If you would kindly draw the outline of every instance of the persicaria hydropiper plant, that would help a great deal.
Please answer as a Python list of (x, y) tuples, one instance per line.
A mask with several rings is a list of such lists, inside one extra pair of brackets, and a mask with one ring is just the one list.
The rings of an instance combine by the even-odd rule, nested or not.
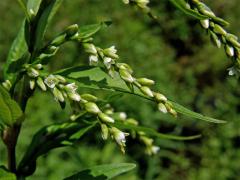
[[(108, 26), (112, 23), (107, 21), (89, 25), (70, 25), (46, 44), (42, 43), (48, 25), (61, 4), (63, 0), (27, 0), (29, 1), (18, 0), (20, 6), (25, 14), (25, 18), (17, 36), (13, 43), (4, 67), (4, 77), (5, 81), (0, 84), (0, 126), (1, 136), (6, 148), (8, 159), (7, 166), (1, 166), (0, 172), (13, 179), (23, 179), (33, 174), (37, 167), (37, 159), (41, 156), (58, 147), (71, 146), (87, 132), (91, 133), (93, 128), (97, 128), (103, 140), (112, 139), (124, 154), (127, 150), (126, 143), (129, 136), (142, 144), (147, 155), (155, 155), (161, 148), (154, 144), (154, 138), (165, 138), (175, 140), (188, 140), (199, 138), (199, 135), (186, 137), (164, 134), (150, 128), (140, 126), (138, 121), (124, 112), (119, 112), (106, 100), (98, 97), (94, 94), (81, 92), (81, 88), (96, 89), (109, 93), (116, 92), (137, 96), (146, 99), (155, 104), (156, 109), (163, 113), (168, 113), (177, 118), (179, 113), (197, 119), (215, 123), (224, 123), (225, 121), (219, 120), (199, 114), (188, 109), (167, 98), (160, 90), (154, 90), (155, 81), (146, 77), (136, 77), (133, 70), (139, 70), (129, 66), (126, 61), (122, 61), (116, 46), (102, 47), (94, 43), (93, 35), (103, 28)], [(64, 111), (66, 104), (71, 107), (72, 113), (64, 123), (49, 125), (40, 129), (34, 136), (22, 159), (17, 164), (15, 153), (17, 143), (22, 124), (30, 119), (25, 118), (25, 111), (29, 98), (37, 91), (44, 93), (50, 93)], [(229, 70), (229, 74), (239, 76), (240, 70), (240, 44), (236, 36), (227, 32), (225, 28), (229, 23), (216, 16), (209, 7), (199, 0), (169, 0), (175, 7), (198, 20), (202, 28), (207, 31), (213, 43), (219, 48), (223, 46), (227, 55), (232, 60), (233, 65)], [(54, 61), (54, 57), (62, 45), (67, 42), (75, 42), (82, 46), (82, 51), (88, 55), (89, 64), (81, 64), (54, 72), (49, 72), (47, 66), (50, 61)], [(89, 169), (93, 178), (102, 174), (95, 173), (99, 171), (108, 179), (134, 168), (135, 164), (123, 163), (95, 167)], [(123, 3), (134, 6), (150, 16), (154, 21), (158, 21), (158, 17), (152, 13), (150, 0), (123, 0)], [(71, 179), (81, 178), (81, 172), (76, 175), (66, 178)], [(105, 169), (112, 167), (116, 167), (113, 174)], [(88, 82), (80, 80), (86, 76)]]

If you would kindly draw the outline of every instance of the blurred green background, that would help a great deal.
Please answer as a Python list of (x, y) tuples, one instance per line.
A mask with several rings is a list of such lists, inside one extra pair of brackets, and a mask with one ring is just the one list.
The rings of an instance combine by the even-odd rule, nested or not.
[[(146, 180), (210, 180), (214, 179), (223, 180), (234, 180), (240, 178), (240, 103), (239, 99), (240, 93), (239, 85), (236, 79), (228, 76), (226, 69), (231, 65), (223, 50), (215, 48), (196, 20), (188, 17), (174, 7), (166, 0), (152, 0), (151, 6), (159, 17), (160, 23), (156, 23), (132, 7), (126, 6), (120, 0), (116, 1), (108, 0), (65, 0), (47, 33), (46, 41), (63, 30), (67, 26), (75, 23), (83, 25), (111, 19), (113, 22), (112, 26), (103, 30), (94, 37), (95, 44), (105, 48), (116, 44), (122, 62), (127, 62), (132, 66), (138, 76), (148, 77), (156, 80), (158, 89), (172, 99), (196, 111), (218, 118), (227, 120), (228, 124), (218, 125), (206, 123), (181, 116), (177, 119), (161, 114), (149, 103), (135, 97), (125, 95), (121, 99), (114, 103), (114, 107), (119, 110), (128, 112), (130, 116), (139, 120), (142, 124), (156, 129), (164, 133), (174, 133), (182, 135), (192, 135), (200, 133), (204, 136), (198, 140), (182, 142), (159, 139), (155, 143), (162, 148), (157, 155), (150, 157), (144, 154), (141, 145), (129, 138), (127, 149), (127, 155), (122, 155), (115, 143), (102, 141), (99, 133), (90, 133), (73, 147), (56, 149), (38, 160), (38, 168), (35, 174), (29, 179), (39, 180), (44, 179), (57, 180), (70, 175), (86, 167), (103, 163), (126, 162), (138, 162), (137, 169), (118, 178), (118, 180), (128, 179), (133, 180), (141, 179)], [(31, 98), (27, 112), (27, 118), (19, 139), (17, 160), (20, 160), (34, 133), (43, 125), (66, 120), (68, 113), (62, 111), (50, 95), (37, 93)], [(10, 46), (19, 28), (24, 15), (16, 1), (1, 0), (0, 5), (0, 78), (2, 81), (2, 68)], [(238, 0), (219, 0), (215, 1), (207, 0), (205, 2), (220, 16), (231, 22), (230, 30), (240, 37), (240, 13)], [(81, 48), (75, 44), (70, 43), (63, 46), (50, 65), (50, 71), (75, 64), (87, 63), (87, 56), (83, 54)], [(5, 155), (4, 146), (0, 143), (0, 164), (5, 163)]]

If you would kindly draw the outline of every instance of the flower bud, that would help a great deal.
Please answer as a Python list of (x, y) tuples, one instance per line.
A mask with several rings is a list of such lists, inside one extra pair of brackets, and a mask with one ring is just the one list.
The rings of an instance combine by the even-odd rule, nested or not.
[(101, 126), (102, 136), (103, 140), (107, 140), (108, 138), (109, 131), (107, 125), (105, 124), (101, 124)]
[(39, 72), (35, 69), (30, 67), (27, 71), (28, 76), (34, 78), (38, 77), (39, 76)]
[(10, 81), (8, 80), (7, 80), (3, 82), (2, 85), (5, 89), (9, 91), (11, 89), (12, 85)]
[(221, 41), (217, 35), (213, 32), (209, 31), (211, 32), (210, 37), (213, 44), (216, 45), (219, 49), (221, 46)]
[(92, 102), (97, 102), (98, 100), (99, 99), (95, 96), (90, 94), (82, 94), (81, 97), (85, 100)]
[(93, 114), (97, 114), (101, 112), (101, 111), (95, 103), (91, 102), (88, 102), (84, 104), (85, 106), (86, 111)]
[(213, 30), (214, 32), (221, 35), (226, 36), (227, 32), (220, 26), (221, 25), (215, 24)]
[(48, 90), (47, 89), (46, 86), (43, 81), (41, 77), (38, 77), (37, 82), (38, 86), (44, 91)]
[(99, 113), (98, 116), (103, 122), (108, 123), (114, 123), (115, 122), (114, 119), (104, 113)]
[(167, 99), (163, 94), (159, 93), (154, 93), (154, 97), (155, 97), (157, 101), (162, 102), (166, 102), (167, 100)]
[(200, 22), (203, 28), (208, 29), (209, 27), (209, 19), (203, 19), (205, 20), (200, 20)]
[(163, 103), (159, 103), (158, 106), (159, 111), (161, 111), (163, 113), (167, 113), (168, 111), (166, 107)]
[(153, 97), (154, 96), (153, 93), (150, 88), (146, 86), (142, 86), (140, 89), (144, 95), (145, 94), (146, 96)]
[(68, 37), (72, 37), (73, 36), (77, 33), (78, 33), (78, 31), (79, 29), (77, 24), (73, 24), (75, 25), (72, 25), (68, 27), (67, 28), (65, 31)]
[(58, 78), (56, 79), (60, 81), (58, 82), (65, 83), (66, 83), (66, 80), (63, 76), (59, 75), (55, 75), (54, 74), (55, 78)]
[(51, 46), (48, 46), (46, 50), (45, 49), (44, 53), (47, 54), (51, 55), (56, 53), (56, 52), (59, 48), (53, 45), (49, 45)]
[(38, 70), (42, 69), (43, 65), (42, 67), (42, 64), (37, 64), (33, 66), (35, 67), (34, 68), (38, 69)]
[(124, 4), (129, 4), (129, 0), (122, 0)]
[(81, 99), (81, 97), (78, 93), (74, 92), (76, 93), (68, 92), (67, 93), (68, 96), (71, 100), (79, 102)]
[(66, 34), (64, 34), (66, 33), (62, 34), (56, 37), (51, 43), (51, 45), (55, 46), (59, 46), (65, 42), (66, 40)]
[(120, 68), (119, 73), (121, 78), (125, 81), (129, 82), (130, 83), (134, 82), (134, 78), (132, 76), (127, 70), (121, 69)]
[(235, 56), (234, 55), (234, 48), (232, 46), (226, 45), (225, 46), (225, 50), (227, 55), (231, 57)]
[(138, 121), (132, 118), (128, 118), (126, 121), (128, 124), (137, 125), (139, 124)]
[(55, 87), (53, 89), (53, 94), (58, 101), (63, 102), (64, 102), (64, 98), (62, 92)]
[(127, 64), (125, 63), (117, 63), (116, 66), (120, 69), (128, 71), (131, 75), (133, 72), (132, 68)]
[(124, 153), (125, 151), (124, 147), (127, 145), (125, 145), (126, 141), (126, 136), (130, 135), (127, 133), (125, 133), (114, 127), (112, 127), (111, 130), (112, 135), (115, 140), (120, 147), (122, 152)]
[(150, 86), (155, 84), (156, 83), (152, 80), (147, 78), (138, 78), (137, 81), (138, 82), (142, 85), (145, 86)]
[(95, 46), (93, 45), (95, 44), (88, 43), (84, 43), (83, 46), (86, 52), (92, 54), (97, 54), (97, 50)]
[(112, 47), (103, 50), (103, 53), (107, 56), (114, 59), (118, 59), (120, 57), (115, 53), (117, 53), (117, 49), (116, 51), (115, 46), (110, 46)]

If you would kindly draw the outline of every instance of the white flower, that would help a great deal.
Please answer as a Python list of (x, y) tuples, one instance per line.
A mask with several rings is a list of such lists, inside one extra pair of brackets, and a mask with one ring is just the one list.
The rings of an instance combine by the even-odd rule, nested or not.
[(160, 149), (160, 147), (156, 146), (152, 146), (151, 148), (152, 154), (157, 154)]
[(104, 61), (103, 62), (107, 69), (110, 69), (111, 67), (112, 62), (112, 58), (106, 57), (104, 57)]
[(49, 88), (53, 89), (56, 85), (57, 83), (58, 85), (58, 81), (59, 82), (57, 78), (56, 79), (54, 75), (50, 75), (46, 78), (45, 78), (44, 82)]
[(230, 72), (227, 73), (231, 76), (236, 75), (236, 76), (240, 76), (240, 69), (237, 68), (233, 66), (233, 67), (226, 69)]
[(92, 65), (97, 65), (98, 63), (98, 56), (94, 55), (90, 55), (89, 58), (89, 64)]
[(126, 140), (126, 136), (130, 135), (129, 134), (121, 131), (118, 129), (114, 127), (112, 127), (111, 130), (113, 136), (118, 145), (123, 148), (125, 146)]

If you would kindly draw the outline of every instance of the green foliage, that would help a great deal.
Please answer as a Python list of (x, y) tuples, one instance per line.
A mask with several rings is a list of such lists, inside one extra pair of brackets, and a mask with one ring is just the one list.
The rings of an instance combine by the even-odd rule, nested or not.
[[(103, 6), (101, 1), (91, 2), (77, 0), (70, 3), (62, 2), (64, 6), (56, 18), (56, 22), (44, 36), (45, 23), (49, 22), (48, 16), (50, 11), (44, 15), (39, 42), (35, 45), (36, 32), (25, 30), (23, 36), (29, 47), (18, 52), (18, 48), (22, 48), (21, 43), (16, 43), (17, 51), (10, 51), (16, 53), (20, 57), (10, 59), (5, 72), (13, 84), (9, 92), (11, 96), (19, 102), (19, 85), (22, 84), (27, 96), (31, 97), (34, 90), (34, 95), (24, 112), (27, 118), (23, 125), (17, 153), (19, 155), (25, 154), (22, 160), (27, 159), (18, 171), (26, 175), (32, 174), (36, 167), (34, 152), (41, 156), (37, 162), (38, 167), (32, 179), (40, 179), (46, 176), (50, 179), (59, 179), (78, 171), (97, 164), (129, 162), (134, 159), (139, 163), (138, 172), (119, 177), (119, 179), (173, 179), (177, 176), (181, 179), (210, 179), (217, 176), (221, 179), (238, 177), (237, 170), (238, 159), (233, 156), (238, 156), (237, 144), (238, 132), (238, 101), (237, 81), (227, 78), (224, 70), (227, 65), (221, 52), (216, 52), (210, 45), (205, 42), (204, 34), (192, 25), (198, 21), (189, 19), (169, 6), (168, 0), (158, 3), (152, 0), (153, 13), (146, 8), (148, 14), (164, 26), (159, 27), (155, 22), (148, 19), (129, 8), (124, 9), (122, 3), (109, 3), (109, 6)], [(95, 45), (99, 44), (103, 47), (108, 47), (110, 42), (116, 42), (120, 50), (119, 57), (124, 57), (123, 61), (129, 63), (137, 72), (132, 75), (132, 70), (122, 73), (118, 71), (120, 59), (116, 58), (116, 54), (107, 54), (115, 58), (117, 64), (110, 64), (116, 72), (116, 77), (110, 78), (111, 73), (104, 62), (98, 67), (85, 67), (87, 56), (85, 43), (93, 43), (92, 37), (97, 31), (99, 35), (94, 37), (94, 45), (99, 53), (97, 57), (102, 60), (102, 53), (107, 51)], [(231, 122), (218, 126), (211, 125), (189, 120), (193, 118), (218, 123), (224, 122), (191, 111), (169, 100), (161, 102), (161, 111), (166, 112), (165, 105), (171, 104), (172, 109), (186, 115), (186, 121), (180, 117), (178, 121), (167, 115), (159, 114), (146, 100), (151, 100), (155, 105), (156, 99), (152, 98), (151, 91), (157, 94), (157, 89), (173, 99), (197, 111)], [(38, 130), (43, 126), (58, 122), (62, 124), (69, 123), (80, 127), (81, 119), (87, 119), (91, 123), (97, 119), (100, 126), (95, 126), (94, 131), (86, 127), (71, 139), (73, 131), (59, 131), (55, 128), (58, 133), (53, 135), (55, 144), (50, 140), (39, 143), (45, 137), (46, 129)], [(127, 156), (122, 156), (108, 140), (104, 146), (100, 145), (99, 128), (106, 124), (111, 136), (114, 135), (111, 125), (132, 135), (127, 138)], [(45, 9), (49, 4), (41, 4), (41, 1), (28, 1), (25, 28), (35, 22), (38, 27), (38, 21)], [(155, 139), (154, 144), (161, 147), (160, 153), (152, 158), (146, 158), (141, 152), (153, 146), (152, 139), (147, 140), (152, 142), (148, 144), (142, 140), (150, 137)], [(140, 88), (135, 84), (131, 84), (131, 77), (138, 79), (147, 75), (156, 80), (156, 86), (147, 83), (147, 88)], [(56, 84), (58, 89), (53, 91), (45, 81), (50, 74), (63, 76), (66, 82), (59, 77)], [(190, 16), (197, 18), (205, 16), (191, 4), (191, 9), (185, 9), (182, 3), (180, 9)], [(95, 23), (109, 18), (113, 19), (113, 26), (99, 31), (106, 23), (100, 23), (88, 26), (81, 26), (91, 21)], [(113, 110), (108, 108), (108, 103), (120, 111), (125, 111), (129, 114), (125, 121), (118, 120), (120, 112), (116, 112), (112, 115), (107, 114)], [(92, 106), (85, 109), (84, 103), (80, 103), (80, 109), (72, 102), (79, 99), (78, 94), (81, 95), (81, 101), (93, 101)], [(75, 81), (80, 90), (69, 93), (66, 89), (62, 90), (62, 86), (66, 86)], [(218, 31), (211, 26), (208, 31), (215, 44), (219, 35), (212, 35)], [(211, 17), (210, 21), (222, 26), (226, 25), (225, 21), (217, 17)], [(55, 96), (65, 111), (60, 111), (51, 100), (51, 95)], [(77, 39), (73, 30), (77, 25), (69, 26), (70, 22), (76, 23), (80, 26)], [(179, 141), (170, 141), (169, 138), (178, 140), (195, 139), (194, 141), (186, 143)], [(238, 45), (234, 39), (230, 38), (224, 44)], [(79, 59), (82, 65), (64, 70), (59, 70), (66, 66), (79, 65)], [(89, 8), (81, 8), (81, 13), (78, 12), (78, 3)], [(25, 51), (34, 51), (33, 45), (37, 49), (33, 56)], [(31, 10), (38, 14), (35, 20), (30, 18), (33, 14)], [(89, 131), (89, 136), (81, 137), (84, 131)], [(125, 143), (116, 141), (122, 150)], [(141, 126), (132, 123), (138, 122), (128, 116), (138, 119)], [(202, 138), (197, 140), (195, 134), (203, 134)], [(56, 45), (56, 37), (64, 42)], [(65, 146), (48, 153), (49, 149)], [(38, 66), (40, 62), (49, 66), (42, 67)], [(19, 81), (22, 77), (26, 77), (25, 82)], [(49, 96), (44, 95), (44, 91), (49, 91)], [(63, 121), (69, 119), (69, 113), (73, 115), (69, 121)], [(137, 3), (138, 8), (146, 7)], [(74, 41), (74, 44), (65, 44), (70, 41)], [(3, 52), (0, 56), (4, 57), (7, 52)], [(20, 108), (25, 109), (23, 101)], [(99, 109), (105, 116), (98, 114)], [(158, 20), (153, 14), (159, 14)], [(216, 173), (217, 169), (221, 169), (221, 173)], [(32, 135), (35, 137), (30, 145)], [(226, 80), (220, 81), (224, 75)], [(50, 52), (54, 47), (57, 51)], [(65, 103), (69, 98), (71, 103)], [(211, 60), (207, 55), (212, 54)], [(231, 6), (230, 1), (226, 8)], [(7, 88), (9, 83), (4, 82)], [(138, 96), (129, 96), (131, 93)], [(110, 122), (115, 119), (114, 125)], [(62, 125), (53, 125), (54, 128)], [(68, 166), (64, 166), (67, 160)], [(167, 109), (170, 114), (171, 109)]]
[(120, 163), (122, 164), (103, 165), (92, 167), (82, 171), (65, 179), (66, 180), (71, 180), (84, 179), (88, 180), (95, 179), (103, 180), (107, 179), (111, 179), (121, 174), (129, 171), (135, 168), (136, 166), (135, 164), (127, 163)]

